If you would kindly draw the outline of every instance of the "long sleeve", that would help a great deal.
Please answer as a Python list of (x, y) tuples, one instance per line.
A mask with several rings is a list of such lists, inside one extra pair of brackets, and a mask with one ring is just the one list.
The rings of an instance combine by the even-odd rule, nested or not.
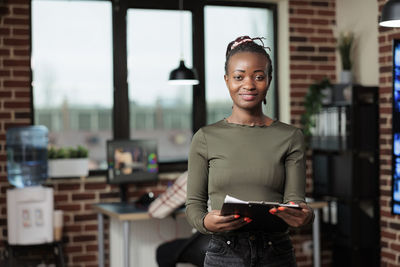
[(206, 234), (211, 233), (204, 227), (203, 220), (207, 213), (208, 189), (208, 168), (207, 145), (203, 131), (200, 129), (193, 137), (189, 155), (188, 164), (187, 198), (186, 201), (186, 215), (189, 223), (200, 232)]
[(284, 202), (286, 203), (290, 201), (297, 202), (304, 202), (305, 200), (306, 169), (305, 146), (303, 133), (300, 129), (296, 129), (291, 138), (291, 142), (288, 151), (285, 161), (285, 177)]

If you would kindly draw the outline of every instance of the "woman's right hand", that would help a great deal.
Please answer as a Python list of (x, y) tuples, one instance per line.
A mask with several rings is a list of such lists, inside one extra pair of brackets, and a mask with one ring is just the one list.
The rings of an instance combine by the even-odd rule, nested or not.
[(212, 210), (205, 216), (204, 221), (204, 225), (207, 230), (211, 232), (221, 232), (233, 230), (237, 229), (251, 222), (253, 220), (247, 217), (242, 217), (238, 215), (230, 215), (224, 216), (220, 215), (220, 210)]

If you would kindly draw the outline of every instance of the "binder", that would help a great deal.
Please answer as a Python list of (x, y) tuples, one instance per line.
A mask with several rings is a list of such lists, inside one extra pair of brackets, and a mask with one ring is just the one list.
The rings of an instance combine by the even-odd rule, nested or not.
[(254, 201), (243, 201), (227, 195), (225, 198), (223, 205), (221, 209), (221, 215), (231, 215), (236, 214), (242, 217), (249, 217), (253, 221), (245, 226), (243, 230), (261, 230), (269, 232), (282, 232), (287, 230), (288, 226), (282, 219), (277, 216), (270, 213), (269, 210), (272, 208), (284, 207), (300, 209), (302, 208), (297, 204), (285, 204), (276, 202)]

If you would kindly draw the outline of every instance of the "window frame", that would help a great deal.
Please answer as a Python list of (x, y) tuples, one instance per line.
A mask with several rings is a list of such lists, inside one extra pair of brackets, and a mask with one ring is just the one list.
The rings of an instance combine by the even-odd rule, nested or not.
[[(112, 133), (113, 139), (130, 139), (130, 113), (128, 89), (127, 38), (127, 21), (126, 23), (127, 12), (129, 8), (142, 9), (179, 10), (179, 0), (138, 0), (134, 1), (124, 0), (117, 1), (105, 0), (96, 0), (111, 2), (112, 15), (113, 75), (113, 96), (112, 119)], [(257, 7), (271, 10), (273, 14), (274, 28), (274, 47), (277, 47), (278, 34), (277, 3), (259, 2), (241, 1), (207, 0), (197, 1), (183, 0), (183, 10), (192, 12), (192, 51), (196, 51), (192, 56), (193, 67), (197, 70), (199, 81), (199, 85), (194, 85), (192, 91), (192, 131), (194, 133), (202, 127), (206, 125), (207, 119), (205, 77), (205, 60), (204, 7), (209, 6)], [(168, 162), (160, 164), (160, 172), (169, 171), (183, 171), (187, 163), (187, 161)], [(273, 78), (275, 81), (275, 111), (276, 117), (279, 117), (279, 94), (277, 78), (277, 72), (273, 71)], [(273, 55), (275, 64), (273, 69), (278, 70), (278, 55), (275, 48)], [(88, 175), (101, 175), (106, 173), (106, 170), (92, 170)], [(31, 120), (34, 125), (34, 116), (33, 97), (30, 105), (32, 106)], [(34, 87), (31, 84), (31, 93)]]

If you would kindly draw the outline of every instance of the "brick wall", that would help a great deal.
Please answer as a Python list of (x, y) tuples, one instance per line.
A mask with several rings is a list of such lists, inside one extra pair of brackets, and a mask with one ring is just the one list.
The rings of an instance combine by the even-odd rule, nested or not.
[(6, 129), (13, 125), (29, 125), (31, 122), (30, 116), (31, 112), (30, 71), (30, 5), (28, 0), (12, 0), (8, 1), (1, 1), (0, 8), (0, 192), (0, 247), (4, 247), (4, 240), (7, 240), (6, 219), (6, 199), (5, 192), (8, 185), (6, 174), (6, 162), (5, 139)]
[[(391, 214), (391, 197), (392, 183), (391, 174), (392, 132), (392, 40), (400, 38), (400, 30), (392, 28), (379, 27), (379, 94), (380, 116), (380, 186), (381, 244), (381, 267), (400, 266), (400, 216)], [(383, 6), (386, 0), (378, 0), (380, 14)]]
[[(329, 78), (332, 82), (336, 82), (336, 69), (335, 38), (333, 33), (333, 29), (336, 23), (336, 0), (330, 0), (318, 1), (310, 0), (289, 0), (289, 22), (290, 27), (289, 31), (290, 45), (290, 93), (291, 115), (291, 123), (300, 127), (300, 118), (304, 110), (303, 102), (309, 86), (313, 83), (317, 82), (325, 77)], [(312, 255), (304, 253), (303, 248), (304, 241), (311, 241), (310, 232), (305, 229), (301, 231), (297, 231), (293, 238), (297, 258), (299, 266), (312, 266)], [(331, 253), (329, 247), (329, 243), (323, 240), (322, 244), (321, 261), (324, 266), (329, 266), (331, 259)], [(312, 168), (309, 152), (307, 163), (307, 193), (312, 192), (312, 182), (311, 178)]]

